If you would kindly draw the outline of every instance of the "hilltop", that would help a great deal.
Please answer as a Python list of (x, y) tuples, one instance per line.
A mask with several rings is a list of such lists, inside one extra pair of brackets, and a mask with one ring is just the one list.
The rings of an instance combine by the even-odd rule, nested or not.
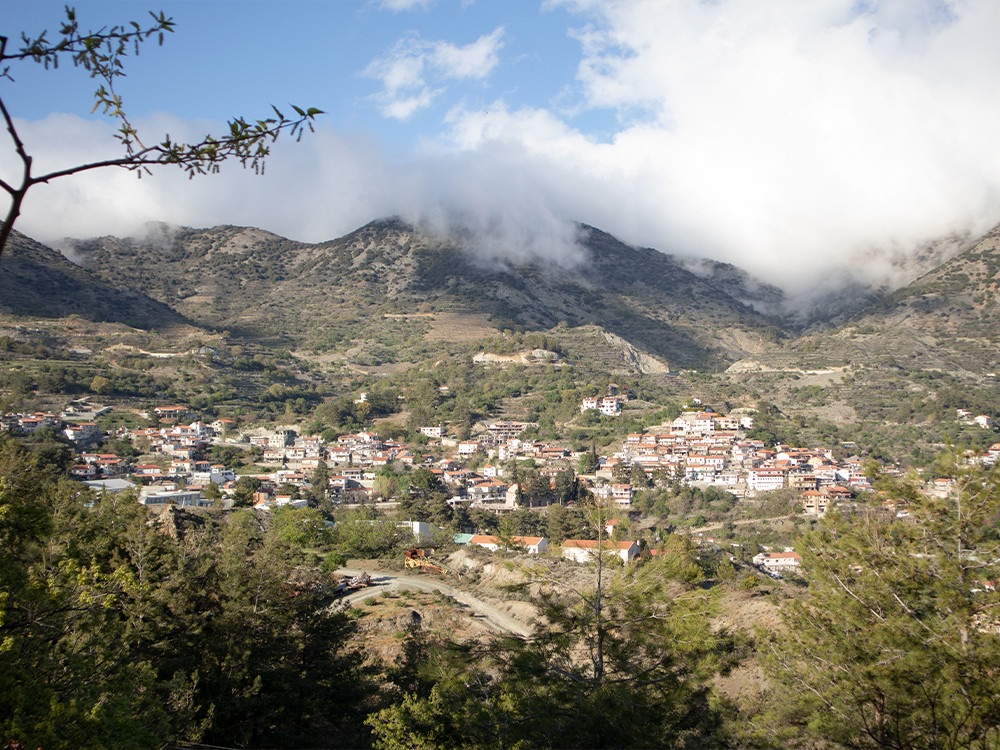
[(487, 319), (493, 327), (542, 331), (563, 323), (571, 327), (594, 323), (677, 367), (718, 367), (745, 354), (774, 333), (775, 319), (757, 311), (754, 305), (773, 307), (781, 302), (781, 292), (720, 263), (703, 276), (688, 270), (674, 257), (649, 249), (631, 247), (592, 227), (579, 227), (584, 260), (570, 265), (517, 264), (483, 260), (474, 243), (431, 236), (394, 219), (373, 222), (341, 238), (309, 246), (253, 228), (178, 229), (144, 241), (109, 237), (73, 242), (73, 250), (83, 266), (106, 283), (113, 281), (149, 296), (202, 326), (284, 341), (287, 346), (326, 351), (360, 343), (371, 362), (399, 361), (415, 357), (428, 322), (411, 313), (447, 313)]

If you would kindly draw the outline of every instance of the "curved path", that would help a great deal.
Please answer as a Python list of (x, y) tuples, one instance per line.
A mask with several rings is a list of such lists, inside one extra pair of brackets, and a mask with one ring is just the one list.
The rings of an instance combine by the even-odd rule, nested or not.
[(494, 607), (441, 580), (420, 576), (409, 576), (371, 569), (364, 571), (352, 568), (342, 568), (337, 571), (341, 575), (355, 576), (365, 572), (370, 573), (372, 580), (372, 586), (346, 595), (339, 600), (348, 602), (360, 600), (373, 595), (372, 589), (376, 587), (387, 590), (398, 590), (413, 589), (430, 592), (442, 592), (482, 616), (484, 623), (494, 630), (526, 637), (531, 635), (532, 629)]

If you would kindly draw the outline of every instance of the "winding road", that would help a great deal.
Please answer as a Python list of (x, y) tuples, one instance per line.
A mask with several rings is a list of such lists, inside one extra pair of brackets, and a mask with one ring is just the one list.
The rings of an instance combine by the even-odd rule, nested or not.
[(453, 598), (460, 604), (467, 607), (482, 617), (484, 623), (496, 631), (527, 637), (531, 635), (532, 629), (494, 607), (441, 580), (420, 576), (408, 576), (395, 573), (369, 569), (364, 571), (352, 568), (342, 568), (337, 571), (341, 575), (354, 576), (367, 572), (372, 577), (372, 587), (353, 592), (341, 598), (341, 601), (349, 601), (361, 600), (373, 595), (372, 589), (377, 587), (386, 590), (404, 590), (409, 589), (430, 592), (441, 592)]

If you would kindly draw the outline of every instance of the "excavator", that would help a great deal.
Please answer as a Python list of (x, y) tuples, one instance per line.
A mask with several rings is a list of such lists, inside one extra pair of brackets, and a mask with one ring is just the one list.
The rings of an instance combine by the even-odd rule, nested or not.
[(435, 573), (442, 575), (452, 575), (452, 571), (439, 563), (430, 561), (429, 557), (434, 551), (417, 548), (405, 550), (405, 555), (404, 564), (405, 568), (410, 569), (422, 570)]

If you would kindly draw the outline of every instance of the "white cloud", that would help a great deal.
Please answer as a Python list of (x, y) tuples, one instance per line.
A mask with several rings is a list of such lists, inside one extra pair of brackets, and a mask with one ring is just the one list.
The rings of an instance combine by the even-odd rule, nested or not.
[(394, 12), (398, 12), (409, 11), (419, 9), (425, 9), (433, 4), (433, 0), (378, 0), (378, 4), (380, 8)]
[(503, 45), (504, 28), (500, 26), (488, 35), (480, 36), (475, 42), (462, 46), (458, 46), (445, 42), (436, 42), (432, 49), (432, 61), (445, 77), (460, 79), (485, 79), (499, 63), (499, 52)]
[(433, 91), (425, 86), (412, 95), (404, 96), (398, 95), (389, 97), (383, 102), (382, 109), (383, 114), (387, 117), (404, 121), (408, 119), (417, 111), (429, 107), (435, 98), (441, 93), (440, 89)]
[(401, 39), (385, 54), (373, 60), (363, 71), (363, 75), (381, 81), (383, 89), (375, 98), (385, 116), (404, 121), (417, 111), (427, 107), (446, 89), (442, 86), (430, 87), (428, 77), (436, 81), (467, 79), (482, 80), (489, 76), (499, 62), (499, 52), (502, 47), (503, 27), (499, 27), (492, 32), (467, 45), (459, 46), (443, 41), (429, 42), (414, 32)]
[[(393, 12), (402, 12), (420, 10), (425, 10), (436, 4), (435, 0), (374, 0), (381, 9)], [(474, 4), (475, 0), (460, 0), (461, 7), (465, 8)]]
[(690, 0), (582, 1), (566, 4), (586, 22), (576, 33), (584, 50), (578, 77), (588, 108), (614, 110), (622, 125), (607, 144), (555, 126), (536, 109), (455, 113), (452, 124), (456, 146), (475, 153), (498, 141), (521, 146), (526, 155), (549, 154), (565, 177), (562, 201), (576, 215), (634, 242), (731, 261), (789, 287), (802, 288), (878, 248), (904, 251), (942, 234), (982, 231), (1000, 219), (1000, 154), (989, 131), (1000, 113), (1000, 49), (992, 40), (1000, 27), (1000, 6), (990, 2), (872, 2), (863, 7), (850, 0), (719, 0), (710, 3)]
[[(179, 168), (161, 167), (139, 180), (135, 173), (116, 168), (99, 169), (36, 186), (27, 194), (17, 229), (44, 242), (68, 236), (133, 235), (149, 220), (199, 227), (229, 224), (258, 226), (290, 238), (317, 241), (339, 236), (377, 217), (394, 212), (392, 203), (385, 198), (385, 185), (392, 185), (381, 148), (373, 139), (344, 136), (318, 126), (315, 134), (308, 134), (298, 143), (286, 138), (275, 143), (262, 176), (231, 162), (222, 166), (220, 173), (189, 179)], [(17, 122), (36, 164), (36, 174), (120, 153), (110, 123), (87, 121), (71, 115), (55, 115), (38, 122)], [(200, 139), (206, 132), (218, 132), (224, 127), (218, 123), (190, 123), (165, 115), (137, 122), (140, 132), (150, 135), (169, 132), (176, 141)], [(0, 152), (0, 174), (12, 174), (19, 167), (13, 152)]]
[[(524, 159), (521, 145), (513, 141), (511, 150), (497, 142), (478, 152), (442, 152), (435, 148), (407, 162), (391, 161), (375, 140), (344, 136), (322, 125), (297, 144), (285, 138), (274, 144), (263, 177), (226, 163), (219, 174), (188, 179), (181, 170), (165, 167), (140, 180), (132, 173), (117, 169), (97, 170), (36, 187), (28, 194), (17, 229), (44, 242), (55, 242), (66, 236), (141, 235), (150, 220), (197, 227), (225, 224), (257, 226), (293, 239), (316, 242), (338, 237), (375, 218), (395, 215), (439, 233), (459, 229), (472, 232), (475, 253), (487, 261), (506, 259), (525, 261), (542, 258), (558, 263), (578, 263), (583, 256), (575, 243), (575, 227), (563, 216), (569, 208), (560, 203), (561, 186), (546, 177), (545, 161)], [(35, 122), (18, 122), (38, 165), (47, 170), (118, 153), (111, 124), (62, 115)], [(142, 133), (170, 132), (175, 140), (191, 140), (220, 129), (217, 123), (187, 123), (167, 115), (137, 123)], [(13, 153), (0, 152), (0, 173), (9, 174), (17, 165)], [(558, 129), (558, 123), (539, 112), (538, 120)]]
[[(1000, 6), (987, 0), (874, 0), (863, 5), (850, 0), (715, 0), (582, 0), (564, 3), (581, 21), (574, 33), (583, 51), (577, 74), (584, 111), (614, 111), (621, 126), (608, 139), (597, 140), (562, 120), (554, 110), (494, 102), (481, 110), (455, 108), (447, 115), (448, 130), (434, 143), (445, 152), (459, 152), (468, 175), (476, 162), (509, 165), (498, 173), (516, 178), (553, 217), (586, 220), (637, 244), (730, 261), (789, 288), (800, 291), (843, 270), (859, 274), (886, 266), (871, 263), (872, 251), (906, 252), (942, 235), (982, 232), (1000, 219), (1000, 150), (994, 147), (993, 125), (1000, 115), (1000, 48), (993, 41), (1000, 28)], [(498, 179), (476, 172), (494, 190), (493, 201), (511, 200)], [(482, 201), (483, 210), (494, 216), (505, 212)]]
[[(853, 0), (581, 0), (565, 4), (577, 17), (581, 54), (577, 83), (581, 102), (573, 121), (541, 102), (494, 101), (482, 108), (451, 107), (439, 132), (407, 160), (391, 160), (376, 141), (339, 134), (325, 126), (298, 144), (279, 141), (264, 179), (227, 165), (221, 175), (189, 181), (169, 169), (141, 181), (126, 173), (106, 171), (39, 187), (27, 197), (21, 229), (36, 236), (124, 233), (127, 225), (156, 220), (199, 226), (228, 223), (257, 225), (296, 239), (318, 241), (340, 235), (378, 216), (396, 214), (441, 229), (461, 225), (476, 231), (483, 256), (579, 261), (571, 221), (584, 220), (635, 244), (729, 261), (798, 292), (842, 274), (889, 274), (875, 255), (910, 251), (942, 235), (984, 231), (1000, 220), (1000, 150), (995, 143), (995, 125), (1000, 119), (1000, 4), (987, 0), (871, 0), (863, 5)], [(505, 31), (501, 28), (462, 48), (412, 35), (370, 65), (367, 73), (382, 82), (385, 113), (401, 120), (444, 100), (452, 80), (481, 80), (495, 69)], [(24, 125), (38, 163), (61, 164), (114, 147), (109, 127), (64, 116)], [(598, 140), (585, 130), (588, 114), (609, 112), (619, 119), (616, 131)], [(207, 128), (164, 118), (152, 131), (199, 138)], [(3, 174), (17, 168), (9, 153), (0, 153)]]
[(400, 92), (423, 87), (425, 85), (424, 76), (426, 65), (425, 43), (415, 34), (411, 34), (397, 42), (389, 52), (369, 63), (362, 75), (380, 80), (386, 97), (393, 98)]

